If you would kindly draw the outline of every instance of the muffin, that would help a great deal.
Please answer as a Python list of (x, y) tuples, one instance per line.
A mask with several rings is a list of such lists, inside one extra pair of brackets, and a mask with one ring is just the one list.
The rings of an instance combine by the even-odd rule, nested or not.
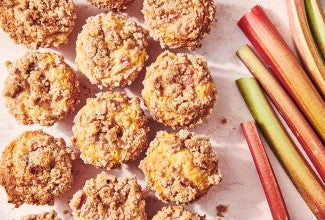
[(75, 6), (72, 0), (50, 0), (46, 1), (36, 0), (2, 0), (0, 3), (0, 24), (2, 28), (11, 38), (15, 43), (22, 44), (31, 49), (36, 49), (39, 47), (57, 47), (67, 42), (68, 38), (74, 27), (76, 18), (76, 13)]
[(100, 88), (105, 87), (112, 89), (118, 87), (124, 87), (132, 83), (138, 75), (148, 57), (146, 52), (147, 40), (146, 41), (147, 32), (133, 20), (124, 16), (109, 11), (107, 14), (102, 13), (92, 17), (88, 18), (81, 32), (78, 36), (76, 44), (76, 63), (78, 66), (80, 71), (89, 79), (91, 83), (99, 86)]
[(147, 219), (145, 211), (145, 201), (140, 187), (135, 178), (119, 178), (102, 172), (94, 178), (87, 180), (82, 190), (77, 191), (73, 196), (73, 197), (69, 204), (73, 212), (74, 219), (86, 219), (97, 220), (101, 219), (118, 220), (122, 219), (145, 220)]
[(56, 211), (53, 210), (49, 212), (45, 212), (40, 214), (34, 214), (21, 217), (20, 220), (61, 220), (61, 218), (57, 216), (57, 215)]
[(167, 46), (170, 48), (186, 48), (193, 50), (201, 46), (200, 41), (204, 38), (206, 34), (210, 32), (216, 11), (214, 0), (176, 0), (172, 1), (160, 0), (144, 0), (143, 7), (143, 11), (145, 22), (150, 30), (150, 34), (155, 40), (159, 40), (162, 47), (164, 48)]
[(73, 111), (78, 103), (79, 84), (76, 78), (74, 71), (65, 63), (62, 55), (52, 53), (28, 52), (21, 58), (14, 62), (7, 62), (6, 65), (8, 69), (9, 76), (6, 78), (3, 93), (8, 108), (11, 114), (22, 124), (27, 125), (37, 123), (41, 125), (50, 126)]
[(153, 220), (205, 220), (206, 218), (197, 214), (190, 212), (186, 210), (181, 206), (171, 206), (167, 207), (163, 207), (152, 219)]
[(140, 169), (145, 173), (145, 179), (150, 190), (154, 190), (157, 197), (164, 202), (173, 202), (177, 204), (186, 203), (190, 202), (204, 195), (212, 185), (216, 185), (221, 181), (222, 177), (218, 168), (218, 161), (217, 157), (213, 151), (209, 139), (205, 137), (197, 135), (186, 130), (181, 130), (177, 133), (168, 133), (164, 131), (158, 132), (155, 138), (150, 144), (150, 146), (146, 153), (146, 157), (140, 162)]
[(140, 107), (140, 102), (139, 98), (129, 98), (124, 93), (118, 92), (109, 92), (96, 94), (96, 98), (88, 98), (86, 104), (77, 114), (74, 119), (72, 143), (81, 150), (81, 157), (85, 163), (93, 165), (98, 168), (107, 168), (107, 169), (119, 167), (124, 162), (135, 159), (147, 146), (148, 141), (147, 134), (149, 130), (147, 126), (147, 119), (143, 111)]
[(203, 118), (211, 114), (216, 98), (216, 87), (210, 73), (206, 60), (202, 57), (196, 57), (190, 54), (180, 53), (176, 54), (166, 51), (159, 55), (155, 62), (148, 67), (143, 84), (142, 96), (145, 104), (154, 119), (175, 129), (186, 127), (193, 127), (196, 123), (201, 123)]
[(109, 10), (115, 9), (117, 10), (124, 9), (126, 8), (128, 4), (135, 0), (88, 0), (90, 3), (101, 9), (111, 9)]
[(72, 172), (72, 160), (75, 159), (75, 153), (72, 149), (67, 148), (63, 138), (56, 138), (40, 130), (34, 131), (27, 131), (23, 133), (15, 139), (7, 146), (2, 154), (0, 166), (0, 183), (6, 191), (8, 196), (8, 202), (13, 204), (17, 207), (24, 203), (38, 205), (54, 205), (54, 199), (59, 197), (70, 188), (73, 179)]

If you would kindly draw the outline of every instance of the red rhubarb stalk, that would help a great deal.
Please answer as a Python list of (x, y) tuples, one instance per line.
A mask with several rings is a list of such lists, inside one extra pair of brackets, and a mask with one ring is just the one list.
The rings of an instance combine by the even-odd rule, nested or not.
[(290, 219), (280, 190), (274, 173), (263, 146), (254, 121), (247, 121), (249, 122), (242, 123), (241, 126), (242, 129), (250, 150), (258, 173), (270, 208), (273, 220), (281, 220)]
[[(317, 88), (324, 99), (325, 96), (325, 65), (322, 56), (320, 52), (317, 48), (317, 44), (315, 42), (309, 27), (304, 0), (286, 0), (289, 22), (290, 20), (290, 27), (292, 36), (298, 53), (301, 60), (304, 65), (307, 72)], [(325, 35), (325, 31), (323, 34)]]
[(321, 220), (325, 219), (325, 190), (324, 185), (301, 154), (294, 142), (286, 130), (264, 94), (258, 82), (255, 78), (244, 78), (236, 80), (236, 83), (252, 115), (269, 145), (280, 162), (300, 194), (316, 217)]
[(237, 54), (253, 75), (259, 82), (288, 125), (298, 140), (324, 182), (325, 180), (325, 148), (323, 143), (318, 137), (308, 122), (304, 117), (291, 98), (285, 91), (280, 84), (273, 75), (264, 65), (250, 48), (247, 44), (237, 51)]
[(258, 5), (251, 9), (251, 11), (246, 14), (239, 20), (238, 25), (252, 43), (256, 49), (270, 66), (276, 76), (313, 126), (321, 137), (324, 142), (325, 140), (325, 102), (307, 75), (297, 59), (284, 40), (265, 13), (261, 7)]

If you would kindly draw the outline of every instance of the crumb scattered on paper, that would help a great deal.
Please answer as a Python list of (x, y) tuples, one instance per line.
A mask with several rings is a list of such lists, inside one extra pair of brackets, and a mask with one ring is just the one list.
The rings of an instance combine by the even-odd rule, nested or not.
[(227, 212), (228, 209), (228, 205), (225, 205), (221, 204), (216, 207), (217, 213), (217, 220), (221, 220), (224, 216), (225, 212)]

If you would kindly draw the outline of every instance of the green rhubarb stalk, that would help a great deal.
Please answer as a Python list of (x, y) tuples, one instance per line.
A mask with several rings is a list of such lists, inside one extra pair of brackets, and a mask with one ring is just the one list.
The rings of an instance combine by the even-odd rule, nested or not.
[(305, 0), (305, 4), (309, 23), (311, 27), (313, 33), (315, 37), (324, 59), (325, 59), (325, 21), (324, 14), (321, 7), (320, 2), (317, 0)]
[(324, 182), (325, 180), (325, 149), (324, 145), (308, 122), (304, 117), (291, 98), (285, 91), (280, 84), (276, 79), (273, 74), (269, 71), (255, 54), (247, 44), (237, 51), (237, 54), (253, 75), (259, 82), (273, 103), (284, 119), (291, 130), (298, 140), (313, 164), (315, 168), (321, 177)]
[[(286, 0), (288, 15), (290, 23), (290, 27), (292, 36), (300, 58), (307, 72), (322, 96), (325, 97), (325, 66), (324, 61), (321, 54), (318, 49), (311, 32), (309, 26), (305, 7), (304, 0)], [(323, 34), (325, 37), (325, 32)]]
[(305, 201), (311, 210), (318, 219), (325, 219), (325, 190), (324, 186), (313, 171), (310, 166), (303, 157), (282, 124), (266, 98), (260, 86), (255, 78), (244, 78), (235, 81), (252, 115), (260, 129), (263, 135), (269, 144), (274, 153), (284, 168), (302, 197)]
[(250, 150), (258, 173), (270, 208), (273, 220), (283, 220), (290, 219), (279, 187), (271, 165), (269, 161), (260, 138), (259, 134), (254, 121), (249, 121), (241, 124), (242, 129)]
[(269, 65), (273, 72), (289, 94), (299, 107), (309, 121), (316, 130), (322, 139), (322, 141), (325, 141), (325, 102), (311, 81), (295, 56), (275, 27), (265, 13), (261, 7), (257, 5), (254, 7), (239, 20), (238, 25), (252, 43), (258, 52)]

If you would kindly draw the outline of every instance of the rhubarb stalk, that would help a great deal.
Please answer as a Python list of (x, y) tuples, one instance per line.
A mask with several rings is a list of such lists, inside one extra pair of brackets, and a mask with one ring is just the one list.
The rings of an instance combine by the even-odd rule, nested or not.
[(288, 213), (275, 176), (274, 173), (263, 146), (254, 121), (247, 121), (249, 122), (242, 123), (241, 126), (242, 129), (250, 150), (258, 173), (270, 208), (273, 220), (282, 220), (289, 219)]
[(299, 62), (282, 37), (275, 28), (271, 21), (266, 15), (261, 7), (257, 5), (251, 9), (251, 11), (246, 14), (239, 20), (238, 24), (259, 53), (269, 65), (279, 80), (294, 100), (321, 137), (324, 142), (325, 140), (325, 103), (313, 84), (308, 77)]
[(318, 0), (305, 0), (305, 5), (307, 10), (308, 20), (314, 35), (318, 43), (318, 45), (322, 53), (324, 60), (325, 58), (325, 20), (320, 3)]
[(300, 194), (316, 217), (319, 219), (325, 219), (325, 191), (324, 186), (321, 181), (316, 175), (299, 151), (291, 138), (280, 121), (280, 120), (270, 105), (256, 79), (254, 78), (244, 78), (235, 81), (252, 115), (269, 145), (296, 187)]
[(285, 91), (280, 84), (273, 75), (263, 64), (247, 44), (237, 51), (237, 54), (253, 75), (259, 82), (277, 109), (285, 120), (287, 124), (300, 143), (303, 148), (313, 164), (315, 168), (321, 177), (324, 182), (325, 180), (325, 148), (323, 143), (318, 137), (308, 122), (290, 97)]
[[(300, 58), (305, 67), (306, 70), (309, 75), (318, 89), (323, 98), (325, 97), (325, 79), (324, 81), (325, 73), (325, 65), (321, 54), (317, 48), (317, 46), (310, 31), (305, 7), (304, 0), (286, 0), (288, 15), (290, 23), (290, 27), (292, 36)], [(325, 35), (325, 32), (322, 34)]]

